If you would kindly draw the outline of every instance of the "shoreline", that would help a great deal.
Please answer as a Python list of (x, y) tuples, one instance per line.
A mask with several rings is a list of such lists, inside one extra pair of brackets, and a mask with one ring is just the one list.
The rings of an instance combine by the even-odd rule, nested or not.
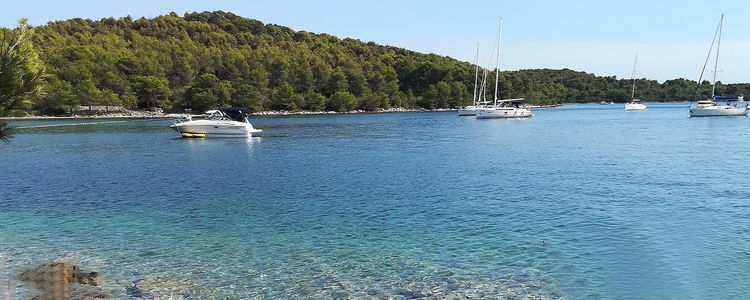
[[(87, 115), (59, 116), (35, 116), (13, 117), (0, 117), (0, 121), (26, 121), (49, 120), (159, 120), (180, 119), (188, 116), (200, 118), (203, 114), (179, 113), (171, 113), (167, 114), (144, 111), (130, 111), (127, 113), (118, 112), (109, 114)], [(427, 109), (421, 108), (415, 109), (395, 108), (373, 111), (355, 110), (342, 112), (332, 111), (265, 111), (249, 113), (249, 116), (263, 117), (286, 116), (313, 115), (338, 115), (361, 114), (397, 113), (416, 112), (454, 112), (458, 110), (457, 108)], [(533, 106), (532, 109), (549, 108), (554, 108), (569, 105), (592, 104), (601, 104), (598, 102), (592, 102), (590, 103), (565, 103), (549, 105)], [(670, 102), (659, 102), (662, 103), (678, 103), (687, 101), (672, 101)], [(608, 104), (609, 105), (616, 105), (620, 103)]]
[[(177, 113), (161, 114), (150, 112), (135, 112), (135, 114), (128, 115), (120, 113), (93, 115), (55, 116), (35, 116), (13, 117), (0, 117), (0, 121), (23, 121), (46, 120), (103, 120), (110, 119), (131, 120), (144, 119), (142, 120), (175, 119), (183, 118), (186, 116), (199, 117), (203, 114)], [(393, 108), (388, 110), (383, 109), (376, 111), (353, 110), (344, 112), (328, 111), (265, 111), (250, 113), (249, 116), (285, 116), (308, 115), (335, 115), (358, 114), (400, 113), (407, 112), (444, 112), (457, 111), (457, 109), (415, 109)]]
[(147, 116), (110, 116), (104, 115), (106, 116), (37, 116), (15, 117), (0, 117), (0, 121), (23, 121), (46, 120), (105, 120), (120, 119), (124, 120), (145, 119), (170, 119), (180, 117), (173, 115)]
[[(148, 120), (171, 119), (180, 119), (186, 116), (199, 117), (203, 116), (202, 114), (180, 113), (171, 113), (167, 114), (150, 112), (132, 111), (126, 114), (120, 112), (108, 114), (86, 115), (60, 116), (35, 116), (13, 117), (0, 117), (0, 121), (24, 121), (47, 120), (113, 120)], [(361, 114), (397, 113), (416, 112), (454, 112), (459, 110), (455, 108), (426, 109), (422, 108), (414, 109), (398, 108), (393, 108), (389, 109), (383, 109), (376, 111), (355, 110), (342, 112), (332, 111), (265, 111), (249, 113), (250, 116), (287, 116), (310, 115), (338, 115)], [(535, 109), (542, 108), (554, 108), (567, 104), (557, 104), (555, 105), (550, 105), (534, 106)]]

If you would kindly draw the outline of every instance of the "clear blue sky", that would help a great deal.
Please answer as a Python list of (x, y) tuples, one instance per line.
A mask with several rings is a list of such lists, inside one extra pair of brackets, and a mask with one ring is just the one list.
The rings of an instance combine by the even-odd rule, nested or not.
[(134, 0), (128, 1), (97, 0), (73, 1), (27, 1), (6, 1), (0, 11), (1, 27), (14, 27), (18, 18), (27, 17), (32, 25), (42, 25), (50, 21), (77, 17), (93, 19), (126, 16), (151, 18), (174, 11), (181, 15), (185, 12), (223, 10), (245, 17), (289, 27), (293, 29), (353, 38), (401, 47), (421, 52), (450, 56), (465, 61), (472, 61), (477, 41), (483, 46), (482, 57), (488, 56), (496, 36), (498, 17), (504, 17), (501, 70), (513, 70), (535, 68), (566, 68), (629, 79), (635, 53), (639, 55), (636, 77), (662, 80), (681, 77), (696, 80), (699, 74), (721, 13), (726, 13), (718, 77), (724, 83), (750, 82), (750, 26), (747, 18), (750, 11), (750, 0), (702, 1), (654, 0), (616, 1), (612, 0), (556, 1), (529, 0), (523, 1), (490, 0), (464, 1), (389, 0), (371, 1), (334, 0), (296, 1), (281, 0), (249, 1)]

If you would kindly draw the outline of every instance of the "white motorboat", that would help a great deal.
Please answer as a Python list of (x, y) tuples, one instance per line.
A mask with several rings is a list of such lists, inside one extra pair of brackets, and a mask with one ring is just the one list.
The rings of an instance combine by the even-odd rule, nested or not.
[(242, 107), (235, 107), (231, 108), (223, 108), (219, 110), (211, 110), (206, 112), (207, 118), (200, 120), (193, 120), (189, 118), (182, 120), (175, 120), (170, 127), (176, 131), (183, 137), (189, 138), (192, 137), (202, 138), (207, 137), (251, 137), (253, 133), (261, 132), (262, 130), (254, 128), (245, 115), (247, 109)]
[[(722, 14), (717, 29), (718, 39), (716, 42), (716, 34), (709, 50), (708, 56), (705, 63), (700, 77), (697, 83), (700, 83), (702, 79), (703, 73), (710, 57), (714, 42), (715, 40), (717, 45), (717, 46), (711, 95), (711, 99), (697, 101), (697, 105), (689, 107), (690, 117), (704, 117), (727, 116), (746, 116), (750, 106), (748, 105), (743, 106), (730, 104), (730, 101), (735, 101), (743, 102), (743, 96), (735, 97), (715, 96), (716, 79), (720, 46), (724, 14)], [(723, 100), (727, 102), (724, 104), (716, 103), (716, 100)]]
[(636, 56), (631, 77), (632, 81), (631, 100), (625, 103), (625, 111), (630, 111), (647, 110), (647, 104), (639, 99), (635, 98), (634, 95), (636, 86), (635, 83), (635, 75), (637, 60), (638, 57), (636, 53)]
[(476, 110), (476, 119), (483, 119), (506, 118), (525, 118), (533, 116), (529, 105), (523, 98), (498, 100), (498, 89), (499, 65), (502, 26), (502, 19), (501, 17), (498, 35), (498, 48), (496, 64), (495, 87), (493, 104)]

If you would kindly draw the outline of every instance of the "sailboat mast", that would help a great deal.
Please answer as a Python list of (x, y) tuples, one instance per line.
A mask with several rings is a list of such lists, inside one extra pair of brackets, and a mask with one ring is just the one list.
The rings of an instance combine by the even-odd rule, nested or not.
[(473, 102), (474, 106), (477, 106), (477, 101), (478, 103), (477, 97), (477, 93), (478, 73), (479, 65), (478, 67), (478, 62), (479, 56), (478, 58), (479, 52), (479, 44), (478, 42), (474, 62), (475, 66), (476, 64), (475, 73), (474, 91), (473, 96)]
[(720, 47), (721, 40), (721, 36), (723, 24), (723, 20), (724, 14), (722, 14), (720, 20), (719, 28), (719, 32), (717, 44), (717, 48), (715, 62), (713, 79), (712, 92), (712, 100), (715, 99), (715, 92), (716, 80), (718, 63)]
[(496, 67), (495, 85), (494, 98), (494, 105), (497, 105), (498, 98), (497, 93), (498, 95), (498, 84), (499, 68), (500, 48), (501, 44), (502, 28), (502, 22), (503, 20), (501, 16), (499, 24), (497, 52)]
[(635, 73), (637, 61), (638, 55), (636, 52), (635, 60), (633, 68), (631, 77), (632, 79), (632, 85), (631, 100), (634, 99), (635, 81)]
[(486, 64), (488, 67), (486, 68), (483, 67), (483, 77), (479, 93), (479, 98), (480, 102), (486, 102), (487, 84), (488, 69), (490, 65), (492, 56), (490, 54), (487, 59), (487, 63)]
[(480, 101), (484, 102), (488, 101), (486, 100), (487, 94), (486, 82), (487, 78), (488, 70), (483, 68), (483, 78), (481, 86), (480, 93), (479, 98), (480, 96)]
[[(720, 28), (723, 20), (723, 13), (721, 19), (719, 26), (717, 26), (716, 30), (709, 48), (709, 50), (705, 60), (698, 80), (696, 86), (693, 97), (693, 101), (695, 99), (698, 93), (698, 90), (702, 83), (703, 77), (705, 73), (705, 70), (709, 61), (710, 61), (710, 56), (712, 52), (714, 43), (715, 43)], [(713, 97), (712, 95), (712, 99), (713, 101)]]

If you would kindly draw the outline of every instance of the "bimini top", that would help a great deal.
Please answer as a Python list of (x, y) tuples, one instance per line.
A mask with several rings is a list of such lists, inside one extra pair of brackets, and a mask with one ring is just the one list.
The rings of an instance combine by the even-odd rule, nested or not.
[(515, 103), (524, 104), (528, 102), (524, 100), (526, 99), (524, 98), (517, 98), (515, 99), (507, 99), (499, 100), (496, 102), (501, 103)]
[(745, 97), (741, 96), (721, 96), (717, 95), (713, 97), (716, 100), (722, 100), (733, 101), (731, 100), (743, 101)]
[(243, 112), (247, 110), (247, 108), (243, 107), (229, 107), (227, 108), (222, 108), (218, 109), (224, 112), (231, 111), (243, 111)]
[(241, 122), (245, 122), (245, 111), (247, 111), (247, 108), (243, 107), (231, 107), (227, 108), (221, 108), (220, 111), (224, 113), (227, 117), (235, 121)]

